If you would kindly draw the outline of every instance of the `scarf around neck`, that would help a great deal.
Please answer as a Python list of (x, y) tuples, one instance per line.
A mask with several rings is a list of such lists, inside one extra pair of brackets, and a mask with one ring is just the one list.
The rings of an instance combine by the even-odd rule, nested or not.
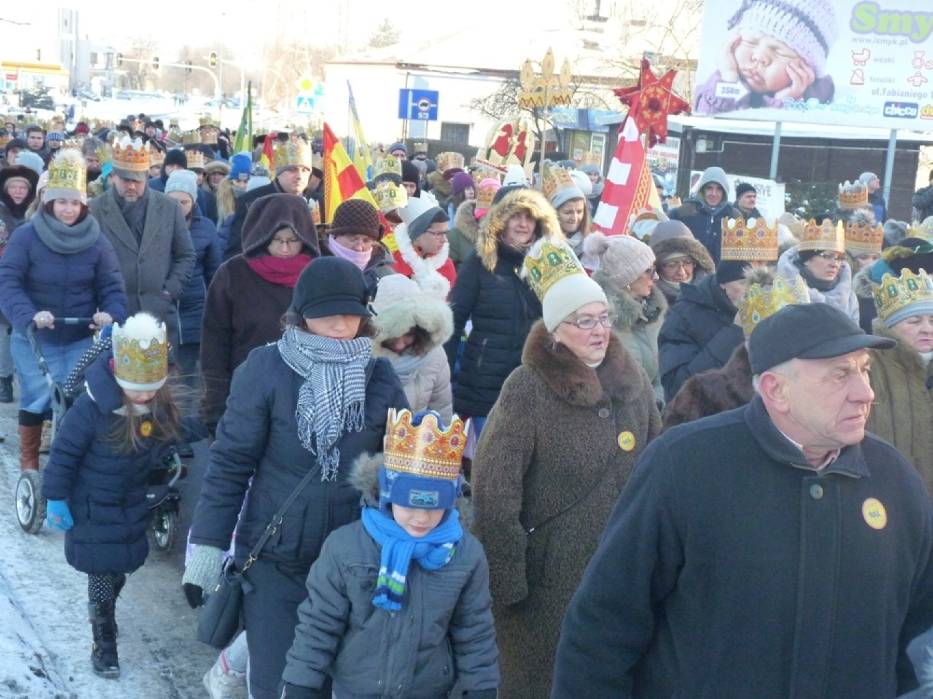
[(31, 219), (37, 235), (41, 242), (54, 252), (66, 255), (76, 254), (84, 251), (94, 246), (100, 237), (100, 228), (96, 219), (88, 213), (81, 221), (69, 226), (65, 224), (46, 212), (44, 208), (40, 208)]
[(312, 260), (311, 256), (306, 253), (302, 253), (288, 258), (282, 258), (271, 255), (263, 255), (246, 259), (247, 263), (252, 270), (267, 282), (277, 285), (294, 288), (301, 273)]
[(358, 267), (362, 271), (364, 272), (373, 254), (373, 249), (366, 251), (357, 251), (346, 247), (339, 244), (334, 236), (330, 235), (328, 238), (328, 246), (331, 252), (335, 256), (348, 260)]
[(833, 280), (825, 280), (819, 279), (812, 274), (808, 267), (797, 258), (794, 262), (794, 265), (801, 276), (805, 281), (808, 287), (823, 292), (827, 292), (833, 290), (840, 282), (842, 275), (842, 269)]
[(432, 571), (441, 569), (453, 558), (457, 545), (463, 537), (463, 530), (459, 520), (459, 511), (451, 509), (441, 523), (425, 536), (417, 538), (406, 532), (391, 516), (371, 507), (364, 507), (362, 514), (362, 522), (365, 529), (381, 548), (380, 567), (373, 599), (373, 605), (390, 612), (400, 611), (406, 592), (408, 571), (413, 557), (422, 569)]
[(321, 481), (336, 481), (340, 455), (336, 443), (345, 432), (358, 432), (363, 429), (366, 385), (366, 368), (371, 358), (372, 348), (370, 338), (364, 337), (347, 340), (337, 340), (308, 333), (293, 326), (287, 328), (277, 344), (281, 357), (289, 367), (305, 380), (299, 390), (296, 411), (299, 438), (305, 448), (315, 455), (321, 466)]

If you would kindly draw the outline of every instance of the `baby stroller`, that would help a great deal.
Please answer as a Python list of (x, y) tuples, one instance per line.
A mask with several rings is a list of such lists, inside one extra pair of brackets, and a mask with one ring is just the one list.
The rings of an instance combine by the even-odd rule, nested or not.
[[(147, 496), (150, 518), (148, 533), (151, 547), (163, 553), (171, 550), (177, 536), (180, 495), (176, 485), (186, 472), (174, 447), (161, 464), (150, 472)], [(67, 411), (84, 389), (84, 372), (99, 355), (111, 348), (110, 328), (105, 328), (79, 360), (62, 385), (54, 380), (36, 336), (36, 324), (30, 321), (26, 335), (41, 371), (49, 386), (52, 415), (51, 437), (53, 442)], [(46, 516), (46, 503), (41, 491), (41, 471), (24, 471), (15, 486), (15, 506), (17, 521), (24, 532), (34, 534), (41, 530)], [(88, 326), (94, 320), (90, 318), (65, 317), (54, 320), (57, 326), (80, 325)]]

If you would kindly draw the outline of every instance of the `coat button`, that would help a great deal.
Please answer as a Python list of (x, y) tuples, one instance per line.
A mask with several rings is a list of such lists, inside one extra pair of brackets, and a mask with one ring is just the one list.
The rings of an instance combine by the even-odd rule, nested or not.
[(600, 408), (598, 411), (598, 416), (601, 418), (608, 418), (610, 415), (610, 410), (606, 408)]
[(815, 484), (810, 486), (809, 492), (811, 497), (815, 500), (819, 500), (823, 497), (824, 491), (822, 486), (818, 484)]

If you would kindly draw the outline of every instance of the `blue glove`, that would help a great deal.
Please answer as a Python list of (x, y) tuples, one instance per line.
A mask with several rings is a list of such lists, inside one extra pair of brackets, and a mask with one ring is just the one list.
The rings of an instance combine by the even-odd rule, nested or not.
[(66, 531), (72, 528), (74, 522), (66, 500), (47, 500), (47, 512), (46, 525), (51, 528)]

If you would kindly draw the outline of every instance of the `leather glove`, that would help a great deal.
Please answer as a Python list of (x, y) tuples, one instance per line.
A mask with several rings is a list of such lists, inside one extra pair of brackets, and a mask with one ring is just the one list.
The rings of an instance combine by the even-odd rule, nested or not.
[(65, 500), (47, 500), (47, 512), (46, 525), (51, 528), (66, 531), (72, 528), (74, 523), (68, 504)]
[(279, 699), (324, 699), (324, 695), (322, 691), (316, 689), (294, 685), (289, 683), (285, 683)]
[(187, 561), (182, 582), (184, 594), (189, 605), (193, 609), (203, 604), (205, 592), (208, 594), (215, 589), (219, 581), (223, 568), (225, 552), (219, 548), (207, 545), (198, 545), (194, 544)]

